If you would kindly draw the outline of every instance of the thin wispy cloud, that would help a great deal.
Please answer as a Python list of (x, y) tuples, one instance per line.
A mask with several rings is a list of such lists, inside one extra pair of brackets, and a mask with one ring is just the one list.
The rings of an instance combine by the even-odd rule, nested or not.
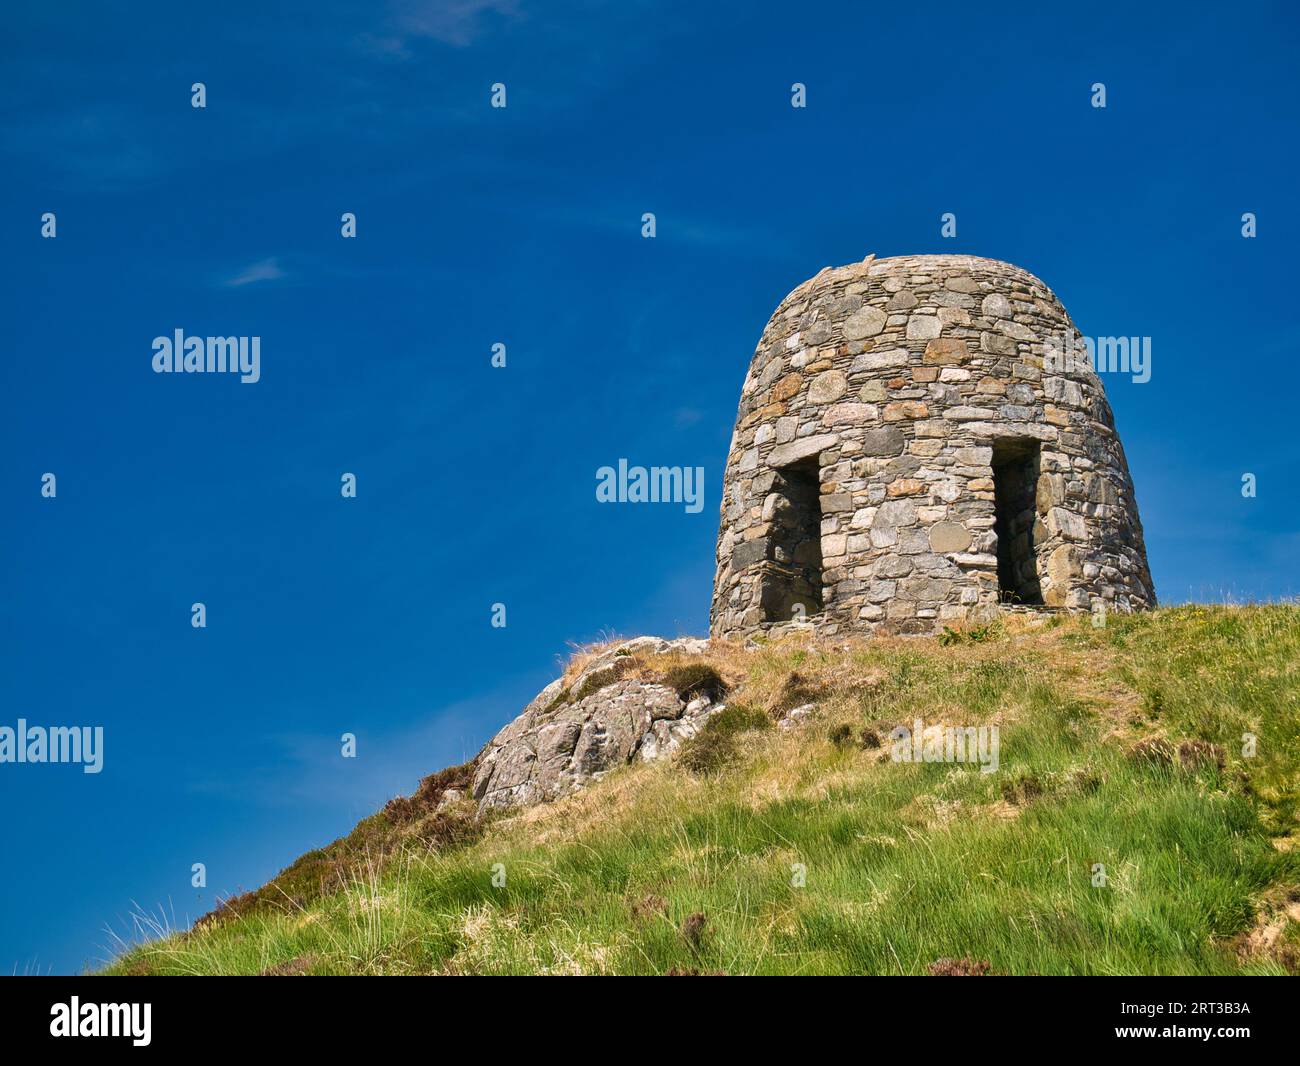
[(502, 21), (513, 21), (523, 17), (517, 0), (401, 0), (394, 4), (391, 16), (383, 29), (363, 36), (362, 43), (370, 51), (390, 57), (404, 59), (410, 56), (409, 44), (414, 40), (424, 39), (462, 48), (470, 45)]
[(288, 276), (287, 272), (282, 268), (277, 257), (271, 257), (250, 264), (237, 273), (221, 281), (222, 287), (231, 288), (236, 288), (258, 283), (282, 280)]

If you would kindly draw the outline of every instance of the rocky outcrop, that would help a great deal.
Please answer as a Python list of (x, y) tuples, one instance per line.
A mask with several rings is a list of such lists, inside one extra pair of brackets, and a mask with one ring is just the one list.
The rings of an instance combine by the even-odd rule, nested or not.
[(689, 638), (670, 641), (652, 637), (640, 637), (610, 647), (594, 658), (570, 684), (560, 677), (535, 697), (520, 716), (500, 731), (478, 757), (470, 793), (482, 811), (528, 805), (558, 798), (638, 759), (648, 761), (673, 751), (722, 706), (718, 693), (681, 692), (659, 681), (628, 676), (645, 657), (671, 652), (698, 655), (708, 650), (708, 641)]

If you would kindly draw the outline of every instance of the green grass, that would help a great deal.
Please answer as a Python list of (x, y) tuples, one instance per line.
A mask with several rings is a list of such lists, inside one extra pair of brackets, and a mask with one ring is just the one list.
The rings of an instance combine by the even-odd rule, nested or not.
[[(274, 967), (304, 973), (827, 973), (922, 974), (941, 957), (971, 957), (1004, 974), (1283, 974), (1300, 953), (1296, 922), (1262, 947), (1246, 948), (1250, 934), (1300, 900), (1300, 852), (1293, 852), (1300, 760), (1300, 608), (1184, 608), (1110, 619), (1104, 630), (1073, 618), (1035, 629), (985, 628), (977, 639), (941, 638), (827, 644), (776, 642), (751, 651), (720, 650), (715, 667), (733, 686), (732, 710), (671, 760), (621, 771), (578, 796), (536, 811), (449, 834), (371, 829), (353, 847), (319, 852), (336, 859), (321, 890), (275, 904), (278, 888), (201, 929), (131, 948), (108, 969), (113, 973), (258, 973)], [(888, 729), (915, 718), (961, 725), (999, 725), (1001, 770), (985, 775), (975, 766), (891, 762)], [(1225, 764), (1150, 761), (1131, 754), (1140, 739), (1217, 744)], [(815, 718), (787, 731), (768, 727), (794, 692), (820, 704)], [(1254, 756), (1243, 755), (1243, 733), (1257, 736)], [(866, 746), (857, 738), (873, 730), (884, 746)]]

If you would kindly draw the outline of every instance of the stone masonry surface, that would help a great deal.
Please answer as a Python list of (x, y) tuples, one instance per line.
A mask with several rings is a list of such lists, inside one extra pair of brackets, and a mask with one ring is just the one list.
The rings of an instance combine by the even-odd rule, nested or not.
[(1040, 280), (1011, 264), (970, 256), (919, 254), (825, 269), (784, 298), (764, 330), (745, 379), (725, 474), (711, 620), (713, 637), (732, 637), (805, 618), (820, 631), (933, 632), (947, 622), (995, 615), (1001, 604), (1053, 609), (1129, 611), (1156, 604), (1132, 482), (1101, 381), (1090, 367), (1045, 362), (1046, 346), (1079, 334), (1064, 307)]

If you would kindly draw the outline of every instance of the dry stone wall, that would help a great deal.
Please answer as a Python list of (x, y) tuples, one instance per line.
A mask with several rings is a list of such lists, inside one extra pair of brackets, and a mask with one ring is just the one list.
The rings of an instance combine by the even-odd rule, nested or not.
[(999, 607), (1134, 610), (1155, 605), (1133, 486), (1101, 381), (1087, 364), (1061, 366), (1048, 347), (1079, 336), (1064, 307), (1039, 279), (1010, 264), (973, 256), (903, 256), (823, 270), (783, 300), (763, 332), (744, 383), (725, 476), (712, 611), (712, 635), (730, 637), (805, 617), (823, 631), (871, 629), (909, 633), (931, 632), (947, 621), (995, 613)]

